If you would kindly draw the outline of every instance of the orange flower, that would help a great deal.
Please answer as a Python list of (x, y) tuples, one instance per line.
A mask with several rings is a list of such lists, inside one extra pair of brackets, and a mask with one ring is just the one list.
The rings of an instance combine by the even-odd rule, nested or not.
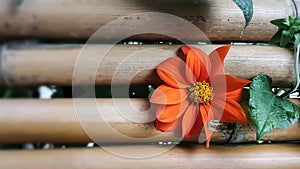
[(151, 97), (150, 102), (158, 105), (156, 113), (156, 120), (155, 124), (157, 129), (163, 131), (170, 131), (182, 128), (182, 138), (189, 138), (204, 128), (206, 136), (206, 146), (208, 149), (213, 132), (208, 129), (208, 124), (212, 119), (217, 119), (223, 122), (234, 122), (236, 121), (245, 124), (247, 121), (244, 111), (238, 103), (241, 100), (242, 88), (246, 85), (250, 83), (250, 81), (237, 78), (224, 74), (223, 70), (224, 64), (224, 60), (231, 46), (230, 44), (216, 49), (208, 55), (201, 50), (193, 47), (185, 46), (181, 47), (181, 49), (186, 58), (185, 62), (177, 57), (168, 58), (157, 67), (157, 72), (160, 77), (165, 83), (157, 88)]

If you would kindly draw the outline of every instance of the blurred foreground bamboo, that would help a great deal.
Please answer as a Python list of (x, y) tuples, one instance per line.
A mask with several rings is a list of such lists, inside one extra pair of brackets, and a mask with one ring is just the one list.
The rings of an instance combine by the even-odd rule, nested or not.
[[(154, 0), (150, 1), (146, 0), (120, 0), (84, 1), (62, 0), (41, 1), (39, 0), (28, 0), (22, 1), (19, 5), (10, 0), (2, 0), (0, 3), (0, 37), (36, 38), (88, 39), (92, 34), (107, 24), (121, 17), (118, 24), (111, 25), (102, 38), (107, 41), (122, 38), (123, 35), (134, 29), (136, 36), (128, 37), (133, 40), (161, 41), (181, 39), (181, 40), (194, 41), (208, 40), (215, 41), (269, 41), (271, 37), (276, 31), (276, 27), (270, 24), (270, 20), (287, 17), (295, 12), (293, 8), (290, 0), (282, 0), (278, 1), (270, 0), (254, 0), (254, 17), (241, 39), (240, 33), (244, 24), (244, 19), (241, 10), (230, 0), (189, 1), (183, 0), (178, 0), (175, 2), (172, 0)], [(180, 17), (188, 21), (184, 24), (176, 24), (182, 19), (171, 22), (167, 14)], [(155, 34), (155, 30), (163, 30), (175, 36), (171, 37)], [(153, 14), (143, 12), (160, 12), (159, 17), (153, 17)], [(189, 21), (190, 25), (194, 25), (200, 29), (196, 31), (189, 26), (187, 27)], [(151, 34), (139, 34), (139, 30), (144, 31)], [(205, 36), (200, 35), (199, 32), (203, 32)], [(131, 14), (135, 16), (126, 16)]]
[[(217, 168), (221, 169), (234, 168), (246, 169), (250, 168), (255, 169), (280, 169), (284, 168), (293, 169), (298, 169), (300, 164), (300, 148), (299, 144), (278, 144), (276, 145), (250, 145), (228, 146), (211, 146), (210, 150), (200, 146), (182, 147), (177, 146), (166, 152), (166, 146), (143, 145), (131, 146), (113, 146), (105, 149), (97, 148), (73, 149), (45, 150), (21, 151), (23, 150), (9, 151), (0, 151), (0, 160), (1, 158), (0, 168), (19, 169), (32, 169), (36, 168), (43, 169), (54, 169), (100, 168), (110, 169), (121, 168), (127, 169), (132, 168), (151, 169), (170, 168), (175, 169), (179, 168), (200, 169), (206, 169)], [(132, 153), (137, 157), (142, 157), (147, 152), (155, 157), (134, 159), (128, 158)], [(118, 155), (129, 154), (123, 158)], [(159, 151), (160, 155), (155, 155)], [(131, 151), (136, 150), (135, 153)]]
[[(97, 99), (95, 104), (94, 99), (79, 99), (74, 102), (70, 99), (53, 99), (49, 100), (27, 99), (16, 99), (8, 100), (0, 100), (0, 143), (50, 142), (61, 143), (73, 143), (88, 142), (92, 141), (102, 143), (123, 142), (121, 143), (132, 142), (139, 142), (180, 141), (180, 132), (161, 132), (156, 130), (152, 122), (154, 118), (155, 113), (153, 109), (145, 99)], [(255, 127), (249, 118), (247, 125), (238, 124), (233, 132), (232, 124), (224, 124), (218, 127), (214, 134), (213, 142), (222, 143), (239, 143), (252, 142), (256, 141)], [(262, 139), (268, 141), (283, 141), (300, 140), (300, 125), (299, 121), (295, 124), (285, 129), (275, 129), (265, 135)], [(197, 142), (199, 135), (185, 141)], [(299, 106), (300, 106), (299, 100), (291, 100)], [(244, 109), (247, 111), (247, 105), (243, 105)], [(76, 112), (73, 105), (76, 104)]]

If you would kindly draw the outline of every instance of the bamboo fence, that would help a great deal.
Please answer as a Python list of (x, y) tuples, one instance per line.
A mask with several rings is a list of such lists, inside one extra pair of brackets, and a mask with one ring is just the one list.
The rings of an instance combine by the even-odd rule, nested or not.
[[(205, 41), (222, 42), (234, 41), (253, 42), (268, 42), (277, 29), (269, 20), (295, 15), (300, 4), (300, 0), (295, 0), (296, 9), (291, 0), (254, 0), (254, 17), (241, 38), (240, 33), (245, 22), (241, 10), (230, 0), (189, 1), (185, 0), (155, 0), (151, 1), (143, 0), (88, 0), (50, 0), (46, 1), (32, 0), (15, 1), (3, 0), (0, 3), (0, 38), (16, 39), (87, 40), (98, 30), (110, 23), (114, 23), (98, 41), (104, 44), (83, 45), (40, 45), (10, 44), (2, 46), (0, 50), (0, 87), (52, 85), (64, 86), (79, 85), (107, 85), (116, 86), (139, 85), (157, 85), (162, 83), (155, 71), (156, 66), (164, 60), (172, 56), (179, 55), (180, 45), (113, 45), (116, 40), (123, 40), (124, 33), (136, 30), (145, 29), (143, 34), (125, 37), (127, 40), (156, 42), (181, 40), (185, 42)], [(178, 142), (178, 132), (161, 132), (155, 129), (152, 118), (155, 114), (147, 99), (114, 98), (110, 99), (99, 98), (95, 100), (97, 110), (90, 103), (92, 99), (79, 99), (81, 103), (75, 107), (72, 99), (0, 99), (0, 144), (47, 143), (85, 143), (94, 141), (108, 146), (121, 154), (132, 153), (135, 149), (137, 156), (153, 152), (163, 152), (168, 145), (158, 145), (157, 142)], [(237, 144), (214, 145), (209, 149), (194, 143), (199, 141), (199, 134), (182, 142), (189, 142), (190, 146), (177, 146), (159, 155), (143, 159), (133, 159), (121, 157), (102, 148), (74, 148), (47, 150), (0, 150), (0, 168), (18, 169), (37, 168), (43, 169), (54, 168), (149, 168), (153, 169), (158, 168), (273, 168), (299, 168), (300, 162), (299, 139), (300, 120), (286, 129), (274, 129), (266, 134), (261, 140), (278, 143), (269, 145), (248, 144), (256, 141), (255, 126), (249, 117), (247, 125), (224, 123), (217, 127), (214, 133), (212, 144), (237, 143)], [(225, 73), (248, 80), (261, 73), (269, 74), (273, 79), (273, 87), (291, 87), (294, 83), (293, 50), (270, 46), (234, 45), (225, 60)], [(183, 25), (168, 21), (169, 15), (181, 17), (201, 30), (207, 37), (201, 36), (193, 29), (187, 29)], [(84, 61), (86, 68), (80, 71), (80, 76), (72, 83), (78, 56)], [(194, 45), (208, 53), (220, 45)], [(163, 30), (167, 28), (174, 37), (157, 34), (156, 30)], [(94, 117), (95, 113), (107, 119), (103, 122)], [(249, 116), (247, 103), (243, 101), (242, 106)], [(107, 127), (123, 136), (114, 136)], [(79, 115), (76, 109), (87, 110), (84, 114)], [(290, 100), (300, 107), (300, 101), (296, 99)], [(97, 65), (95, 72), (91, 72), (91, 67)], [(154, 12), (158, 12), (160, 17), (153, 17)], [(123, 113), (136, 119), (126, 118)], [(140, 123), (136, 121), (149, 121), (146, 123)]]
[[(300, 147), (296, 144), (279, 144), (275, 145), (250, 145), (228, 146), (214, 146), (209, 149), (204, 149), (198, 146), (192, 147), (176, 147), (162, 154), (150, 158), (142, 159), (132, 159), (118, 156), (103, 149), (98, 148), (47, 150), (25, 151), (0, 151), (0, 157), (1, 161), (0, 168), (4, 168), (17, 169), (21, 168), (26, 169), (38, 168), (43, 169), (51, 169), (53, 168), (60, 169), (71, 168), (69, 169), (86, 168), (92, 169), (97, 168), (104, 168), (109, 169), (122, 168), (126, 169), (137, 168), (153, 169), (168, 168), (175, 168), (205, 169), (216, 168), (223, 169), (232, 168), (249, 169), (247, 168), (270, 169), (280, 169), (284, 168), (295, 169), (299, 169), (300, 151)], [(138, 145), (136, 146), (121, 146), (115, 147), (119, 152), (124, 153), (130, 152), (134, 149), (138, 149), (138, 153), (142, 154), (146, 151), (163, 151), (165, 147), (159, 146), (148, 146)]]
[[(178, 141), (179, 132), (161, 132), (155, 129), (154, 125), (150, 119), (156, 114), (150, 108), (149, 102), (144, 99), (128, 99), (118, 99), (97, 99), (97, 107), (99, 112), (92, 112), (91, 109), (94, 105), (90, 104), (88, 99), (82, 99), (76, 110), (86, 110), (85, 115), (78, 115), (75, 110), (72, 99), (52, 99), (48, 100), (28, 99), (4, 99), (0, 100), (0, 143), (50, 142), (61, 143), (83, 143), (93, 141), (99, 143), (117, 143), (140, 142), (160, 142), (158, 141), (171, 142)], [(226, 123), (218, 127), (214, 134), (213, 142), (220, 143), (244, 143), (256, 141), (255, 126), (249, 117), (247, 125), (238, 124), (234, 130), (231, 124)], [(300, 140), (300, 124), (299, 121), (286, 129), (275, 129), (265, 135), (261, 140), (270, 141), (287, 141)], [(192, 138), (184, 141), (193, 142), (197, 142), (199, 134)], [(107, 129), (107, 125), (121, 135), (113, 135), (112, 131)], [(105, 121), (101, 121), (100, 117), (94, 117), (96, 113), (100, 113)], [(300, 101), (295, 99), (293, 100), (300, 108)], [(144, 119), (151, 122), (145, 123), (138, 123)], [(247, 113), (247, 104), (243, 103), (243, 106)], [(130, 117), (135, 117), (135, 121), (130, 120)], [(148, 138), (146, 139), (130, 139), (132, 138)], [(131, 104), (135, 109), (130, 108)], [(128, 137), (119, 137), (124, 135)]]
[[(25, 0), (19, 5), (13, 3), (9, 0), (2, 0), (0, 3), (0, 36), (11, 38), (50, 38), (55, 39), (59, 38), (66, 39), (87, 39), (97, 30), (120, 17), (124, 24), (121, 26), (112, 27), (107, 33), (103, 40), (119, 39), (121, 36), (120, 32), (126, 32), (132, 30), (132, 25), (138, 25), (142, 26), (149, 25), (146, 29), (151, 30), (163, 30), (166, 26), (167, 17), (162, 15), (159, 21), (153, 21), (150, 25), (148, 24), (151, 19), (151, 15), (141, 13), (146, 12), (155, 12), (166, 13), (183, 18), (192, 23), (203, 31), (204, 34), (212, 41), (262, 41), (267, 42), (276, 31), (276, 27), (270, 24), (269, 20), (280, 18), (285, 18), (295, 12), (290, 0), (254, 0), (254, 16), (249, 26), (245, 32), (242, 38), (240, 38), (240, 33), (244, 24), (244, 20), (243, 15), (239, 8), (230, 0), (224, 0), (194, 1), (178, 0), (175, 2), (171, 0), (166, 0), (162, 1), (158, 0), (151, 1), (143, 0), (120, 0), (84, 1), (62, 0), (41, 1), (37, 0)], [(176, 33), (178, 38), (193, 41), (206, 40), (206, 38), (200, 37), (198, 32), (191, 30), (184, 30), (183, 25), (172, 24), (172, 32)], [(131, 40), (158, 41), (175, 40), (174, 37), (170, 37), (154, 34), (144, 34), (130, 37)], [(133, 17), (126, 15), (136, 14)], [(189, 32), (187, 36), (185, 32)]]
[[(0, 85), (17, 86), (57, 85), (66, 86), (71, 86), (77, 59), (79, 55), (84, 64), (84, 69), (79, 69), (80, 75), (73, 84), (80, 85), (141, 85), (158, 84), (162, 83), (155, 71), (156, 66), (164, 60), (177, 54), (181, 45), (116, 45), (110, 50), (107, 49), (110, 45), (88, 45), (84, 48), (78, 45), (67, 46), (55, 45), (22, 45), (20, 46), (4, 47), (0, 56)], [(277, 47), (265, 46), (233, 46), (225, 60), (225, 73), (238, 77), (246, 79), (250, 79), (261, 73), (267, 74), (273, 78), (273, 86), (287, 87), (291, 87), (295, 80), (294, 75), (293, 52), (292, 50)], [(208, 53), (219, 46), (216, 45), (194, 45)], [(94, 73), (89, 69), (99, 63)], [(100, 52), (108, 52), (106, 55)], [(103, 59), (99, 56), (103, 54)]]

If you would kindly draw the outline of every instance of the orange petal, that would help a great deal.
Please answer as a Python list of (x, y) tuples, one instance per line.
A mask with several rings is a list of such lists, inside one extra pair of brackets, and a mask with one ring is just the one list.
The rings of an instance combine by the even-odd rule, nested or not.
[(175, 130), (179, 128), (181, 124), (181, 119), (179, 119), (172, 122), (168, 123), (159, 122), (161, 121), (157, 120), (155, 122), (155, 126), (157, 130), (164, 131), (171, 131)]
[[(220, 112), (214, 112), (216, 118), (223, 122), (239, 122), (243, 124), (245, 124), (247, 123), (247, 119), (243, 109), (242, 108), (237, 102), (231, 99), (227, 99), (225, 105), (223, 113), (219, 111)], [(216, 106), (214, 111), (217, 111), (222, 109), (221, 105), (218, 109)]]
[(212, 131), (208, 129), (208, 123), (214, 118), (213, 115), (212, 111), (211, 110), (211, 105), (210, 104), (204, 105), (200, 106), (199, 114), (200, 112), (202, 116), (203, 126), (205, 131), (206, 139), (206, 148), (209, 148), (209, 144), (212, 137), (213, 133)]
[(191, 49), (190, 46), (182, 46), (181, 49), (184, 55), (186, 56), (187, 55), (189, 50)]
[(226, 92), (226, 98), (229, 99), (236, 100), (234, 101), (240, 102), (242, 100), (242, 96), (243, 88), (239, 88), (241, 89), (233, 90), (235, 91)]
[(188, 95), (187, 90), (185, 89), (177, 89), (169, 86), (165, 84), (161, 85), (155, 90), (150, 99), (151, 104), (152, 103), (159, 104), (176, 104), (180, 103), (186, 99)]
[(224, 62), (225, 58), (229, 51), (232, 45), (230, 44), (228, 45), (222, 46), (216, 49), (209, 54), (209, 59), (210, 57), (211, 64), (213, 68), (211, 71), (212, 76), (213, 75), (218, 74), (222, 74), (223, 72)]
[(187, 99), (182, 102), (182, 103), (171, 105), (159, 105), (158, 108), (156, 112), (156, 116), (159, 121), (164, 122), (172, 122), (181, 117), (183, 113), (184, 113), (186, 109), (190, 104), (188, 100)]
[(226, 78), (224, 74), (219, 74), (219, 75), (211, 77), (210, 80), (210, 84), (212, 88), (213, 94), (213, 99), (211, 103), (212, 103), (216, 100), (225, 100), (226, 98)]
[(238, 78), (228, 75), (225, 75), (226, 79), (227, 92), (229, 92), (242, 88), (250, 83), (251, 83), (251, 81)]
[(177, 57), (172, 57), (167, 59), (158, 65), (157, 69), (157, 73), (162, 80), (170, 86), (174, 87), (175, 88), (185, 88), (189, 86), (190, 85), (187, 81), (185, 77), (185, 69), (186, 65), (184, 61)]
[(213, 132), (208, 129), (204, 130), (206, 131), (206, 148), (209, 148), (210, 146), (210, 142), (212, 138), (213, 134)]
[(243, 87), (251, 83), (251, 81), (238, 78), (233, 77), (228, 75), (224, 75), (226, 76), (226, 87), (227, 85), (226, 98), (228, 99), (232, 99), (238, 102), (241, 101), (242, 97), (242, 95)]
[[(192, 47), (191, 47), (186, 56), (186, 66), (187, 64), (186, 72), (186, 76), (188, 81), (199, 81), (201, 82), (208, 79), (208, 75), (210, 71), (211, 67), (211, 64), (209, 58), (206, 53), (199, 49)], [(193, 76), (189, 76), (192, 72)]]
[(200, 132), (203, 126), (202, 117), (200, 113), (198, 113), (195, 124), (193, 126), (189, 133), (187, 135), (186, 134), (184, 138), (188, 139), (189, 138), (196, 134), (196, 133)]
[(187, 109), (184, 114), (183, 116), (182, 123), (182, 137), (184, 138), (191, 130), (194, 125), (195, 122), (197, 117), (199, 106), (192, 104), (187, 108)]
[(219, 98), (223, 97), (223, 100), (225, 100), (225, 95), (227, 99), (232, 99), (236, 101), (240, 101), (242, 96), (242, 91), (243, 87), (250, 83), (251, 81), (233, 77), (228, 75), (220, 74), (216, 75), (210, 79), (212, 84), (213, 92), (215, 93), (214, 98)]

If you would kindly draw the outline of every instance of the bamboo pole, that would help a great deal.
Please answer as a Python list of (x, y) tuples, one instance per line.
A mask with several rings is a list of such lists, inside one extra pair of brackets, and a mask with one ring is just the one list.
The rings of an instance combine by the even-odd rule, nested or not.
[[(73, 72), (77, 69), (75, 81), (77, 85), (90, 85), (94, 83), (93, 79), (95, 78), (95, 85), (139, 85), (158, 84), (162, 83), (155, 71), (156, 66), (164, 60), (172, 56), (175, 56), (181, 45), (115, 45), (111, 50), (107, 50), (111, 45), (89, 45), (84, 47), (75, 45), (71, 46), (60, 45), (50, 46), (44, 45), (30, 46), (3, 47), (2, 51), (0, 65), (0, 84), (12, 86), (53, 85), (59, 85), (68, 86), (72, 85)], [(273, 79), (273, 85), (283, 87), (291, 87), (294, 81), (293, 54), (292, 50), (277, 47), (265, 46), (233, 46), (225, 60), (225, 73), (246, 79), (250, 79), (258, 74), (263, 73), (270, 75)], [(208, 53), (219, 46), (213, 45), (195, 45)], [(76, 62), (78, 56), (80, 56), (80, 60)], [(104, 56), (101, 61), (102, 54)], [(77, 66), (75, 70), (75, 63)], [(80, 64), (81, 69), (78, 68)]]
[[(49, 100), (27, 99), (17, 99), (9, 100), (1, 99), (0, 104), (0, 143), (50, 142), (59, 143), (77, 143), (94, 141), (100, 143), (125, 142), (160, 142), (179, 141), (180, 132), (161, 132), (156, 130), (151, 120), (155, 112), (149, 108), (149, 102), (143, 99), (96, 99), (98, 109), (93, 109), (94, 105), (90, 103), (92, 99), (80, 99), (80, 104), (76, 106), (77, 115), (75, 111), (72, 99), (53, 99)], [(213, 142), (222, 143), (243, 143), (256, 141), (255, 126), (249, 118), (247, 125), (238, 125), (234, 132), (231, 125), (226, 123), (218, 127), (213, 136)], [(300, 140), (300, 127), (299, 122), (285, 129), (275, 129), (265, 135), (261, 140), (270, 141), (283, 141)], [(192, 138), (184, 141), (194, 142), (198, 142), (199, 134)], [(300, 106), (299, 100), (291, 100), (299, 106)], [(102, 122), (99, 112), (105, 120)], [(243, 107), (247, 112), (247, 106)], [(151, 121), (147, 123), (142, 123), (145, 121)], [(133, 139), (135, 138), (145, 138), (143, 139)], [(83, 113), (78, 110), (84, 110)], [(130, 108), (131, 104), (134, 109)]]
[[(132, 168), (152, 169), (165, 168), (180, 168), (201, 169), (220, 168), (218, 169), (236, 168), (245, 169), (249, 168), (256, 169), (280, 169), (285, 168), (294, 169), (298, 169), (300, 164), (300, 148), (299, 144), (280, 144), (276, 145), (250, 145), (228, 146), (212, 146), (209, 150), (199, 146), (191, 147), (176, 147), (162, 154), (150, 158), (132, 159), (116, 155), (100, 148), (45, 150), (23, 151), (18, 150), (12, 151), (0, 151), (0, 157), (1, 159), (0, 168), (21, 169), (36, 169), (34, 168), (44, 169), (57, 168), (55, 169), (95, 168), (104, 168), (108, 169), (121, 168), (127, 169)], [(150, 151), (163, 151), (165, 147), (161, 146), (143, 146), (122, 146), (112, 147), (119, 152), (125, 154), (138, 149), (137, 154)]]
[[(158, 21), (151, 21), (150, 26), (151, 15), (136, 13), (148, 12), (158, 12), (170, 14), (181, 17), (187, 20), (202, 30), (207, 37), (212, 41), (269, 41), (271, 37), (276, 31), (276, 27), (270, 24), (270, 20), (281, 18), (285, 18), (293, 13), (293, 9), (290, 0), (282, 0), (278, 1), (270, 0), (253, 0), (254, 8), (254, 16), (250, 24), (242, 38), (240, 38), (240, 33), (244, 24), (244, 19), (241, 10), (230, 0), (214, 0), (194, 2), (183, 0), (179, 0), (175, 2), (171, 0), (166, 0), (162, 1), (158, 0), (153, 1), (141, 0), (121, 0), (83, 1), (61, 0), (42, 1), (36, 0), (27, 0), (23, 1), (19, 4), (13, 3), (9, 0), (2, 0), (0, 3), (0, 37), (35, 38), (42, 38), (87, 39), (96, 31), (110, 22), (120, 17), (123, 24), (111, 28), (103, 39), (106, 40), (119, 39), (122, 34), (140, 26), (151, 31), (155, 30), (161, 30), (166, 29), (168, 18), (162, 15)], [(206, 40), (206, 38), (201, 37), (198, 32), (191, 29), (186, 30), (182, 24), (170, 23), (172, 28), (168, 31), (175, 33), (177, 39), (191, 40), (193, 41)], [(147, 40), (151, 41), (166, 40), (175, 40), (174, 37), (170, 37), (153, 34), (143, 34), (129, 38), (133, 40)], [(131, 14), (136, 14), (135, 17), (125, 16)]]

